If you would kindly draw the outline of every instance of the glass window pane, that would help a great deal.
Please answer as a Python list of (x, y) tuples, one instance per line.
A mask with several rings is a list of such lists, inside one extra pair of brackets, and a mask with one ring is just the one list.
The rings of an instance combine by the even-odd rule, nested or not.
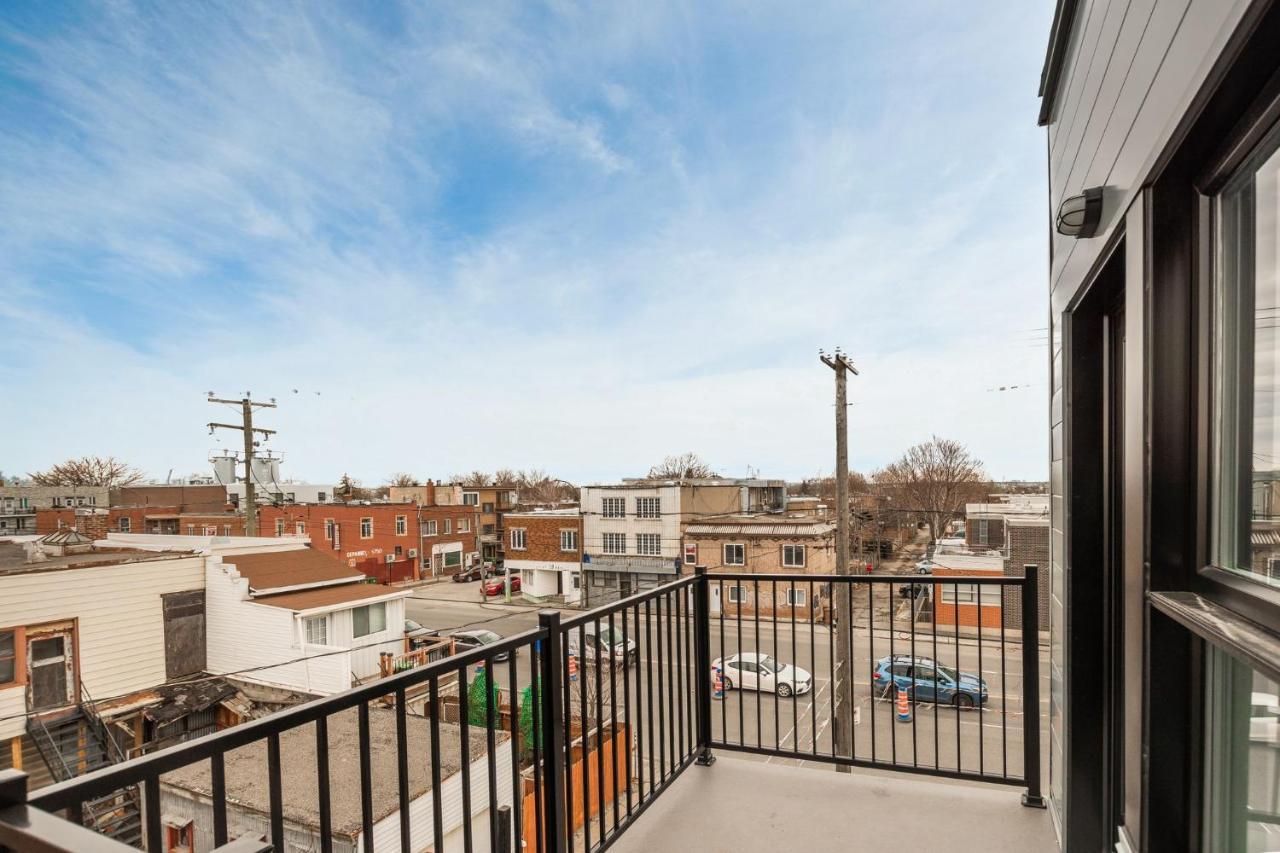
[(1225, 652), (1211, 647), (1207, 658), (1206, 701), (1205, 850), (1211, 853), (1264, 853), (1280, 847), (1280, 685)]
[(1275, 574), (1275, 559), (1280, 557), (1280, 358), (1280, 268), (1276, 263), (1280, 242), (1280, 131), (1277, 127), (1242, 166), (1218, 197), (1217, 274), (1214, 307), (1214, 459), (1213, 551), (1215, 564), (1267, 583), (1280, 583)]

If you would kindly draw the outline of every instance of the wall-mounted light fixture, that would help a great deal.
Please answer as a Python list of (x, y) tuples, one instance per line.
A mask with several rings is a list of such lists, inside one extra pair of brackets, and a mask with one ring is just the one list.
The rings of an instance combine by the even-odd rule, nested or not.
[(1084, 189), (1082, 194), (1070, 197), (1064, 200), (1058, 210), (1055, 226), (1057, 232), (1062, 235), (1078, 238), (1088, 238), (1094, 236), (1101, 220), (1103, 197), (1103, 189), (1099, 187)]

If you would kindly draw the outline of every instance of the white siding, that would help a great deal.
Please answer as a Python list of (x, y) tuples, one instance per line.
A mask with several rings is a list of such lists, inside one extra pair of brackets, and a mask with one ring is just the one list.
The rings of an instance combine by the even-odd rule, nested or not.
[(1093, 186), (1105, 186), (1102, 226), (1096, 238), (1079, 240), (1054, 234), (1052, 281), (1055, 310), (1067, 303), (1096, 259), (1112, 229), (1119, 224), (1249, 4), (1247, 0), (1092, 0), (1080, 5), (1049, 128), (1051, 202), (1054, 212), (1064, 198)]
[[(488, 770), (487, 757), (483, 756), (471, 764), (471, 807), (473, 826), (473, 850), (489, 851), (488, 806)], [(445, 779), (440, 790), (443, 828), (445, 836), (445, 851), (463, 850), (462, 824), (463, 820), (461, 772)], [(410, 802), (409, 809), (412, 850), (425, 850), (434, 843), (433, 817), (433, 791)], [(496, 745), (497, 801), (499, 805), (512, 805), (511, 753), (509, 741), (502, 739)], [(399, 850), (400, 815), (398, 811), (375, 823), (373, 830), (374, 850)]]
[[(294, 614), (291, 610), (254, 603), (248, 600), (247, 581), (216, 556), (207, 559), (206, 591), (207, 668), (213, 674), (238, 673), (246, 679), (325, 695), (347, 689), (351, 686), (350, 653), (334, 648), (332, 634), (330, 647), (303, 646)], [(311, 655), (311, 660), (298, 660)], [(263, 669), (272, 664), (285, 664)]]
[[(78, 619), (79, 672), (86, 689), (98, 701), (159, 685), (166, 680), (165, 651), (161, 595), (168, 593), (201, 589), (204, 583), (204, 557), (191, 556), (86, 568), (0, 575), (0, 626), (26, 626), (71, 619)], [(11, 714), (25, 712), (25, 697), (21, 688), (0, 692), (0, 724), (0, 738), (14, 737), (23, 731), (26, 720)]]
[(26, 711), (25, 687), (21, 685), (0, 691), (0, 740), (11, 738), (22, 733), (25, 728), (25, 720), (22, 716)]
[(381, 652), (399, 654), (404, 652), (404, 598), (386, 601), (386, 630), (358, 638), (353, 637), (353, 625), (351, 609), (329, 612), (329, 645), (352, 649), (350, 653), (350, 668), (358, 678), (365, 678), (379, 673), (379, 656)]

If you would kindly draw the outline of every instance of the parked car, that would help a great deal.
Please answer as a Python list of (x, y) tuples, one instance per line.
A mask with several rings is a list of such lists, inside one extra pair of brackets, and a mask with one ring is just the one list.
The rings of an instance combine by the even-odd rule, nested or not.
[(425, 645), (431, 640), (439, 637), (439, 630), (427, 628), (414, 620), (406, 619), (404, 623), (404, 632), (411, 650)]
[(938, 565), (931, 559), (927, 558), (919, 561), (915, 564), (915, 570), (917, 574), (931, 574)]
[(755, 652), (741, 652), (713, 662), (712, 667), (721, 669), (725, 689), (749, 689), (775, 693), (783, 698), (810, 692), (813, 684), (812, 675), (805, 670), (779, 661), (767, 654)]
[(452, 576), (452, 580), (459, 583), (485, 579), (488, 575), (488, 571), (482, 566), (474, 566), (458, 572)]
[[(486, 597), (490, 597), (504, 594), (505, 586), (505, 577), (501, 576), (495, 576), (483, 582), (483, 592)], [(517, 574), (510, 575), (510, 587), (512, 593), (520, 592), (521, 586), (520, 576)]]
[[(487, 629), (468, 629), (470, 630), (455, 631), (450, 636), (454, 639), (457, 651), (464, 651), (501, 642), (504, 638), (495, 632)], [(494, 656), (493, 660), (498, 662), (508, 660), (509, 652), (503, 652)]]
[(967, 673), (925, 657), (913, 658), (909, 655), (895, 655), (881, 658), (872, 673), (872, 682), (880, 696), (891, 696), (904, 689), (913, 700), (955, 705), (958, 708), (970, 708), (987, 704), (989, 696), (986, 682), (977, 675)]
[(616, 627), (611, 631), (607, 624), (600, 624), (597, 630), (596, 623), (587, 623), (580, 629), (570, 629), (567, 633), (567, 650), (569, 655), (582, 660), (583, 649), (580, 647), (585, 636), (585, 661), (594, 663), (598, 655), (601, 661), (611, 659), (615, 663), (634, 664), (638, 659), (638, 648), (635, 642), (629, 638), (624, 640), (621, 630)]

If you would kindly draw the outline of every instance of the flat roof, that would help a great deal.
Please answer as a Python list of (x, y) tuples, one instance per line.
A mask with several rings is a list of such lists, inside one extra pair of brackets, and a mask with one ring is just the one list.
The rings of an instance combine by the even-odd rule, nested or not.
[[(362, 818), (359, 764), (360, 747), (357, 710), (352, 708), (328, 716), (331, 818), (333, 834), (354, 838), (361, 830)], [(303, 725), (280, 733), (282, 807), (284, 819), (314, 828), (319, 826), (316, 786), (315, 726)], [(387, 784), (375, 784), (372, 789), (374, 823), (398, 811), (398, 762), (395, 711), (370, 705), (370, 761), (374, 780), (392, 780)], [(226, 798), (231, 805), (265, 814), (269, 812), (267, 744), (259, 741), (228, 752), (225, 758)], [(432, 751), (429, 719), (409, 713), (406, 717), (410, 753), (408, 787), (411, 801), (431, 790)], [(161, 783), (208, 797), (213, 795), (208, 762), (202, 761), (163, 775)], [(457, 725), (441, 722), (439, 760), (442, 781), (461, 771), (460, 730)], [(473, 762), (486, 755), (486, 729), (470, 728), (470, 757)], [(499, 743), (504, 743), (509, 735), (497, 731)]]
[(695, 487), (758, 487), (777, 488), (786, 486), (786, 481), (781, 479), (770, 480), (751, 478), (736, 479), (729, 478), (646, 479), (640, 478), (624, 478), (620, 483), (596, 483), (582, 487), (597, 489), (637, 489), (684, 486)]
[(84, 552), (61, 556), (51, 555), (37, 562), (28, 562), (26, 551), (22, 543), (0, 541), (0, 574), (7, 575), (46, 571), (53, 571), (163, 560), (170, 560), (191, 555), (193, 551), (158, 552), (127, 548), (97, 548)]
[(504, 517), (520, 517), (524, 518), (543, 517), (574, 518), (580, 518), (582, 514), (580, 508), (574, 507), (572, 508), (565, 508), (534, 510), (528, 510), (517, 512), (508, 512), (504, 513)]
[(296, 592), (254, 597), (253, 603), (283, 608), (299, 612), (380, 598), (410, 597), (413, 590), (405, 589), (394, 589), (382, 584), (358, 583), (340, 585), (323, 587)]
[(241, 575), (248, 580), (251, 592), (260, 592), (328, 585), (363, 580), (366, 576), (361, 572), (350, 568), (338, 559), (311, 548), (303, 548), (294, 550), (230, 555), (223, 556), (223, 564), (234, 565)]
[(836, 523), (826, 520), (815, 519), (811, 516), (802, 516), (790, 517), (775, 515), (762, 515), (764, 516), (719, 517), (701, 523), (686, 525), (685, 534), (698, 535), (812, 536), (824, 536), (832, 534), (836, 528)]

